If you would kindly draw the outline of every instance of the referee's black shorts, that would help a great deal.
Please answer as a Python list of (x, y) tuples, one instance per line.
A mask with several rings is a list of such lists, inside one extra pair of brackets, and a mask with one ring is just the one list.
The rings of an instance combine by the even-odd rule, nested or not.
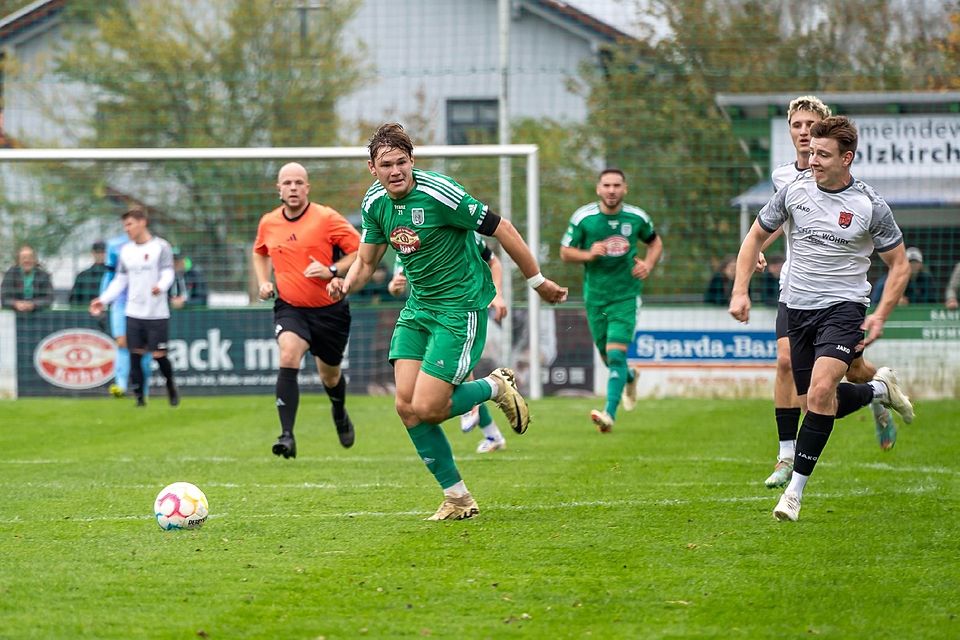
[(857, 346), (864, 338), (862, 327), (866, 312), (866, 305), (854, 302), (842, 302), (823, 309), (788, 309), (788, 335), (790, 340), (791, 360), (794, 379), (798, 395), (805, 395), (809, 388), (814, 362), (821, 357), (831, 357), (845, 362), (848, 366), (858, 355)]
[(327, 365), (338, 366), (342, 361), (349, 336), (351, 317), (348, 301), (342, 300), (324, 307), (297, 307), (277, 298), (274, 307), (275, 338), (285, 331), (291, 331), (307, 342), (311, 353)]

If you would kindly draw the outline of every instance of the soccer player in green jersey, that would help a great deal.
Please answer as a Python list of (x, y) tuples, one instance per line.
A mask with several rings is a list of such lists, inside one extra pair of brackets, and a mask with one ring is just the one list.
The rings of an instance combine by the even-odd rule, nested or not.
[(399, 255), (412, 291), (399, 315), (388, 355), (394, 367), (396, 384), (396, 409), (420, 457), (443, 489), (444, 501), (430, 520), (464, 519), (479, 514), (478, 506), (463, 482), (440, 423), (487, 400), (495, 400), (516, 432), (523, 433), (529, 424), (529, 411), (510, 370), (502, 367), (483, 379), (464, 382), (482, 354), (487, 326), (487, 307), (496, 295), (489, 268), (473, 245), (473, 231), (496, 238), (543, 300), (556, 304), (565, 301), (568, 290), (541, 275), (536, 259), (514, 226), (467, 193), (459, 183), (444, 175), (414, 168), (413, 142), (398, 123), (383, 124), (370, 139), (368, 167), (376, 181), (362, 200), (362, 233), (358, 257), (344, 278), (330, 281), (328, 290), (336, 299), (361, 288), (371, 278), (389, 243)]
[[(606, 405), (604, 410), (591, 410), (591, 419), (602, 434), (612, 430), (621, 398), (625, 411), (635, 408), (638, 370), (628, 368), (626, 359), (627, 345), (633, 340), (639, 299), (643, 281), (649, 276), (662, 254), (663, 245), (648, 214), (638, 207), (624, 203), (627, 187), (624, 173), (618, 168), (607, 168), (601, 172), (596, 188), (599, 201), (585, 205), (574, 212), (561, 242), (560, 256), (563, 261), (585, 264), (584, 296), (589, 327), (596, 346), (609, 370)], [(647, 247), (643, 260), (637, 255), (637, 241), (643, 241)]]
[[(460, 416), (461, 430), (466, 434), (479, 425), (484, 437), (478, 444), (476, 453), (484, 454), (506, 449), (506, 441), (485, 403), (481, 403)], [(474, 233), (475, 245), (484, 261), (488, 264), (496, 291), (496, 295), (489, 305), (490, 315), (495, 322), (500, 323), (509, 312), (502, 294), (502, 269), (501, 262), (485, 243), (479, 234)], [(388, 285), (388, 290), (394, 297), (399, 297), (407, 292), (408, 284), (399, 255), (397, 254), (393, 275)], [(467, 379), (473, 380), (472, 372)]]

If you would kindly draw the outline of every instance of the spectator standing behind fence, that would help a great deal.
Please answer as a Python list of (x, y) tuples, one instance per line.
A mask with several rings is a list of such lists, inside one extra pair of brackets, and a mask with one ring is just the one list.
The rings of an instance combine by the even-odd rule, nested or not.
[(41, 310), (50, 306), (53, 301), (53, 291), (51, 277), (49, 273), (39, 266), (35, 251), (30, 245), (24, 245), (18, 250), (17, 264), (6, 271), (0, 286), (0, 296), (3, 308), (12, 309), (19, 312), (27, 313)]
[(93, 265), (77, 274), (69, 298), (69, 304), (86, 306), (100, 294), (100, 286), (107, 268), (105, 264), (106, 256), (106, 244), (102, 241), (95, 241), (92, 246), (91, 251), (93, 259)]
[(711, 278), (704, 294), (704, 303), (713, 305), (726, 306), (729, 304), (735, 277), (736, 269), (736, 257), (731, 255), (726, 255), (723, 259)]
[(960, 261), (955, 266), (949, 279), (945, 294), (945, 305), (947, 309), (957, 309), (960, 304), (958, 304), (958, 293), (960, 293)]
[(183, 255), (181, 250), (174, 248), (174, 267), (175, 277), (169, 293), (171, 307), (177, 309), (206, 306), (208, 295), (206, 279), (201, 269), (192, 263), (191, 259)]
[[(935, 286), (931, 274), (923, 269), (923, 259), (922, 252), (916, 247), (908, 247), (905, 252), (911, 268), (910, 278), (903, 294), (899, 299), (897, 304), (901, 306), (912, 304), (936, 304)], [(878, 280), (871, 293), (871, 305), (876, 306), (882, 298), (887, 279), (887, 273)]]
[(780, 282), (781, 274), (785, 261), (785, 256), (781, 255), (773, 255), (768, 258), (766, 270), (759, 275), (759, 285), (755, 291), (758, 291), (757, 296), (762, 304), (772, 306), (778, 306), (780, 294)]

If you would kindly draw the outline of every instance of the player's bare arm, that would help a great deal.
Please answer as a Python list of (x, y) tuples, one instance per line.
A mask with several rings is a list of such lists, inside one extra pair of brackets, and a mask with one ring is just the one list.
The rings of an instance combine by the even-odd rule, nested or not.
[(737, 259), (736, 277), (732, 290), (729, 311), (734, 318), (741, 322), (748, 322), (751, 305), (749, 295), (749, 284), (759, 258), (760, 249), (764, 241), (772, 234), (760, 226), (756, 220), (742, 243)]
[(863, 329), (867, 333), (862, 343), (864, 348), (882, 336), (884, 324), (904, 292), (909, 281), (911, 271), (903, 243), (886, 252), (878, 253), (888, 268), (888, 274), (883, 293), (875, 311), (864, 319)]
[(647, 246), (645, 256), (642, 260), (637, 257), (632, 268), (632, 274), (634, 278), (645, 280), (652, 272), (654, 268), (659, 261), (663, 251), (663, 242), (658, 234)]
[(761, 273), (767, 268), (767, 262), (764, 253), (778, 238), (782, 237), (784, 233), (783, 226), (781, 226), (770, 235), (763, 243), (755, 269), (756, 273)]
[(392, 296), (397, 297), (401, 296), (406, 291), (407, 285), (407, 278), (399, 268), (393, 275), (388, 284), (388, 291)]
[[(537, 261), (519, 233), (509, 220), (501, 219), (497, 228), (493, 235), (516, 264), (518, 268), (528, 280), (537, 276), (542, 277)], [(569, 290), (548, 279), (544, 278), (542, 282), (534, 287), (542, 299), (555, 305), (565, 301)]]
[(590, 249), (580, 249), (572, 247), (561, 246), (560, 251), (560, 256), (562, 261), (572, 263), (586, 263), (591, 262), (600, 256), (607, 255), (606, 245), (603, 241), (599, 241), (592, 244)]
[(500, 322), (507, 315), (508, 311), (506, 303), (502, 295), (502, 263), (495, 255), (491, 255), (488, 265), (489, 265), (494, 286), (495, 286), (496, 294), (489, 306), (494, 312), (493, 318), (496, 322)]
[(387, 248), (387, 244), (379, 244), (361, 243), (359, 249), (356, 253), (356, 257), (344, 278), (335, 278), (330, 280), (327, 286), (327, 292), (333, 299), (339, 299), (345, 296), (350, 292), (361, 289), (371, 278), (382, 258)]
[[(329, 267), (331, 266), (323, 263), (311, 255), (309, 257), (311, 261), (305, 269), (303, 273), (305, 277), (312, 278), (318, 278), (324, 280), (330, 280), (335, 277), (334, 273)], [(357, 252), (352, 252), (344, 256), (332, 265), (335, 266), (337, 275), (346, 273), (356, 259)]]
[(253, 265), (258, 284), (258, 298), (261, 300), (266, 300), (270, 298), (275, 294), (274, 285), (271, 279), (271, 260), (269, 256), (263, 255), (253, 252)]

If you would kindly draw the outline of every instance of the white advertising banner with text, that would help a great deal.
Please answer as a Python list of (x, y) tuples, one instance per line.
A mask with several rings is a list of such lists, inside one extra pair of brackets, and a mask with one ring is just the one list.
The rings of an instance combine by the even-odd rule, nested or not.
[[(940, 114), (936, 115), (851, 116), (859, 131), (858, 151), (853, 168), (853, 175), (868, 182), (874, 178), (905, 178), (910, 177), (929, 178), (960, 177), (960, 115)], [(771, 168), (796, 160), (796, 155), (785, 118), (771, 119)]]

